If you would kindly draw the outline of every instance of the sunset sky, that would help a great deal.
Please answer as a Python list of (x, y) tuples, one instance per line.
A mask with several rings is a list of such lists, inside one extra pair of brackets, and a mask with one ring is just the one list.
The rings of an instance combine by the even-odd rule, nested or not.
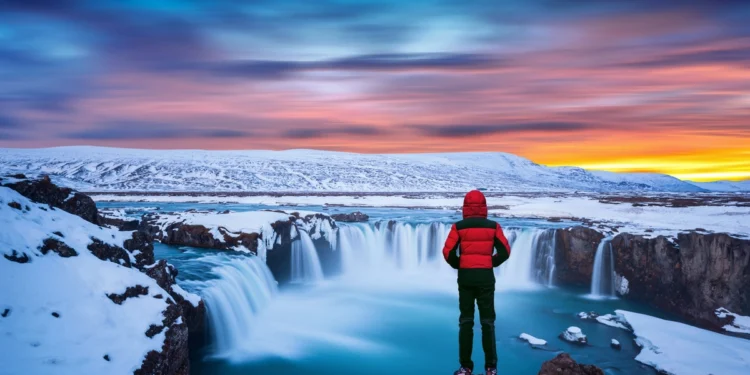
[(133, 0), (59, 1), (0, 1), (0, 147), (43, 147), (81, 144), (144, 148), (259, 149), (311, 148), (372, 153), (471, 151), (501, 151), (521, 155), (539, 163), (621, 171), (657, 171), (692, 180), (750, 179), (750, 1), (416, 1), (232, 1), (228, 0), (160, 1)]

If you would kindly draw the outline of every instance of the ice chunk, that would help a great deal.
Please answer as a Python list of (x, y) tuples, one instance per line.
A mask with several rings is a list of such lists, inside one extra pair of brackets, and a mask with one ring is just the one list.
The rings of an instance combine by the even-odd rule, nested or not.
[(522, 333), (519, 337), (519, 338), (528, 342), (529, 344), (537, 346), (541, 346), (546, 345), (547, 341), (537, 338), (526, 333)]

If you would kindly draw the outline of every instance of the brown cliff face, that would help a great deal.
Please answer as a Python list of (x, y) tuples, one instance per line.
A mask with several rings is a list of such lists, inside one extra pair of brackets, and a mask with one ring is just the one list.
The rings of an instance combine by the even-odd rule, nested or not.
[(580, 226), (571, 228), (556, 230), (555, 273), (555, 282), (562, 285), (579, 286), (581, 287), (590, 285), (593, 272), (593, 267), (596, 250), (604, 235), (593, 229)]
[(691, 232), (678, 234), (674, 243), (662, 236), (651, 239), (629, 234), (620, 234), (611, 241), (615, 255), (615, 271), (629, 281), (629, 292), (627, 298), (642, 301), (679, 316), (694, 324), (711, 329), (719, 329), (723, 325), (714, 313), (717, 308), (723, 307), (737, 314), (746, 315), (750, 314), (750, 240), (737, 239), (725, 234), (707, 234)]
[(100, 225), (98, 211), (95, 202), (88, 196), (65, 187), (60, 187), (54, 184), (47, 175), (43, 178), (35, 180), (26, 180), (4, 185), (16, 191), (27, 198), (35, 202), (44, 204), (61, 209), (67, 212), (80, 217), (94, 224)]

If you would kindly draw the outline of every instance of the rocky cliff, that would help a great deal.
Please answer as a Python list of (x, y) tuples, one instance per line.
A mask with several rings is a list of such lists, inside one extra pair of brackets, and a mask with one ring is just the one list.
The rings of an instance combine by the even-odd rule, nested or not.
[[(691, 231), (668, 238), (663, 236), (654, 237), (624, 233), (616, 235), (611, 242), (615, 260), (615, 278), (617, 292), (624, 298), (644, 302), (702, 327), (717, 330), (729, 323), (726, 317), (720, 319), (715, 312), (720, 307), (740, 315), (750, 315), (750, 240), (737, 238), (721, 233), (708, 233)], [(585, 227), (574, 227), (556, 231), (556, 257), (555, 282), (561, 285), (585, 287), (590, 286), (596, 250), (604, 235), (593, 229)]]
[(750, 315), (750, 240), (738, 239), (722, 233), (711, 234), (694, 232), (678, 234), (674, 239), (665, 237), (647, 238), (638, 235), (624, 234), (617, 235), (611, 242), (615, 253), (615, 269), (618, 275), (628, 280), (628, 293), (624, 296), (630, 299), (642, 301), (679, 316), (694, 324), (709, 328), (718, 329), (725, 324), (716, 316), (715, 310), (722, 307), (741, 315)]
[[(164, 336), (161, 348), (148, 351), (139, 366), (135, 368), (135, 374), (150, 374), (177, 375), (189, 374), (188, 339), (190, 331), (201, 331), (205, 312), (203, 302), (195, 296), (185, 292), (175, 284), (176, 269), (164, 261), (155, 262), (152, 238), (145, 232), (126, 233), (103, 227), (95, 203), (86, 195), (54, 185), (48, 178), (29, 180), (20, 175), (0, 180), (2, 195), (12, 201), (3, 204), (4, 218), (11, 221), (11, 227), (6, 229), (18, 232), (2, 250), (4, 257), (0, 261), (20, 264), (21, 268), (6, 263), (8, 273), (16, 272), (20, 282), (43, 267), (45, 275), (53, 271), (58, 278), (54, 286), (71, 284), (81, 291), (91, 287), (92, 292), (84, 295), (92, 301), (57, 301), (49, 304), (77, 305), (84, 304), (93, 309), (88, 314), (97, 314), (95, 307), (100, 296), (93, 289), (108, 288), (106, 279), (90, 284), (86, 278), (79, 279), (74, 275), (93, 274), (109, 268), (97, 262), (113, 263), (119, 267), (107, 272), (115, 278), (114, 285), (126, 283), (122, 290), (106, 293), (103, 310), (107, 303), (133, 308), (135, 303), (156, 306), (160, 303), (163, 308), (158, 322), (132, 322), (132, 326), (145, 324), (149, 327), (142, 334), (152, 340)], [(87, 355), (98, 357), (95, 361), (116, 363), (124, 359), (117, 353), (96, 354), (80, 352), (82, 364), (88, 361)], [(70, 322), (72, 329), (58, 332), (63, 342), (76, 335), (75, 329), (85, 330), (89, 322)], [(33, 301), (17, 302), (16, 317), (23, 312), (23, 304)], [(76, 309), (71, 308), (62, 318), (74, 319)], [(66, 259), (65, 263), (50, 262), (54, 256)], [(67, 270), (79, 269), (67, 278), (62, 277)], [(28, 288), (45, 287), (40, 281), (36, 281)], [(37, 236), (42, 236), (38, 248), (34, 243)], [(141, 301), (122, 304), (131, 298)], [(97, 259), (93, 263), (89, 260), (92, 254)], [(67, 213), (80, 217), (87, 222), (81, 221)], [(12, 189), (20, 195), (9, 192), (6, 188)], [(47, 304), (38, 308), (48, 308)]]
[(599, 244), (604, 237), (604, 235), (593, 229), (581, 226), (577, 226), (571, 228), (556, 230), (555, 271), (555, 278), (554, 282), (562, 285), (566, 285), (582, 287), (590, 285), (593, 272), (594, 257)]

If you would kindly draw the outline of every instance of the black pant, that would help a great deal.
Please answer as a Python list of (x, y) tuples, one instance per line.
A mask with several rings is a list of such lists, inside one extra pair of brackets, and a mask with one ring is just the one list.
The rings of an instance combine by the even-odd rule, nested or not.
[(495, 368), (497, 364), (497, 358), (495, 332), (495, 323), (494, 294), (495, 288), (494, 284), (486, 286), (459, 285), (459, 306), (460, 310), (459, 327), (459, 358), (461, 366), (473, 370), (474, 364), (471, 358), (472, 354), (473, 339), (474, 309), (475, 300), (478, 307), (482, 332), (482, 342), (485, 355), (485, 366)]

